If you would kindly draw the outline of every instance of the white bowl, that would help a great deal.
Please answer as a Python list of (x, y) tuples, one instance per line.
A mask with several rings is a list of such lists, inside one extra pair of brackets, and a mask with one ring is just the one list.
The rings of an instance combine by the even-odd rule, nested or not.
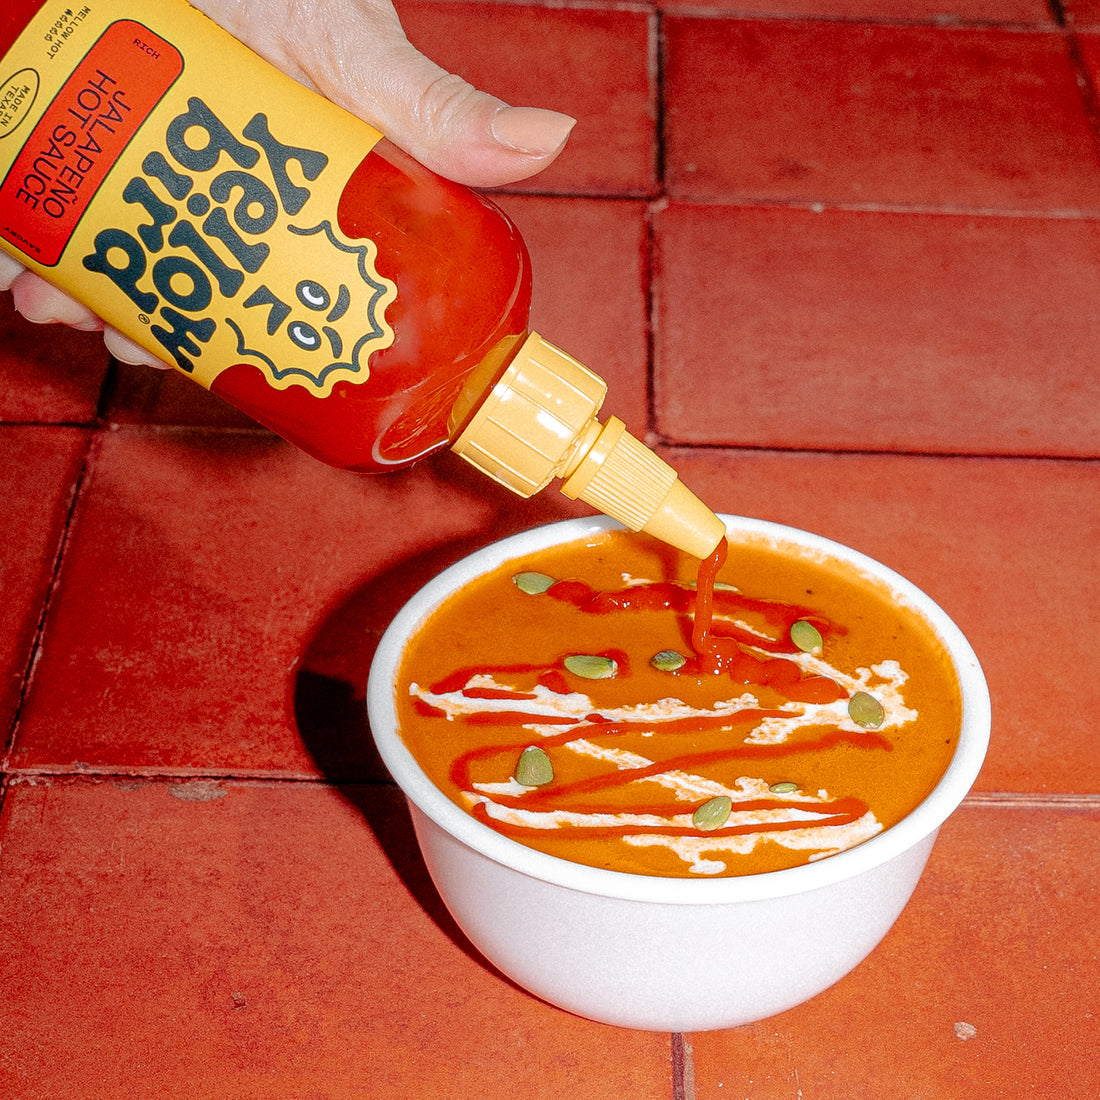
[(956, 752), (942, 779), (924, 801), (903, 820), (860, 845), (814, 863), (765, 874), (697, 880), (636, 875), (576, 864), (526, 847), (481, 824), (444, 795), (421, 769), (396, 732), (395, 679), (406, 640), (445, 598), (475, 578), (514, 558), (618, 526), (602, 517), (568, 521), (535, 529), (490, 545), (452, 566), (426, 585), (397, 615), (382, 639), (370, 672), (367, 698), (371, 728), (383, 761), (407, 798), (420, 847), (437, 890), (463, 932), (493, 965), (531, 993), (568, 1011), (596, 1021), (642, 1030), (695, 1031), (740, 1026), (792, 1008), (829, 987), (861, 962), (887, 933), (914, 891), (941, 825), (965, 797), (983, 763), (990, 731), (989, 695), (979, 662), (960, 630), (928, 596), (887, 567), (842, 545), (802, 531), (762, 521), (723, 516), (733, 543), (741, 536), (774, 539), (814, 557), (843, 561), (889, 585), (909, 608), (926, 619), (951, 657), (962, 692), (962, 726)]

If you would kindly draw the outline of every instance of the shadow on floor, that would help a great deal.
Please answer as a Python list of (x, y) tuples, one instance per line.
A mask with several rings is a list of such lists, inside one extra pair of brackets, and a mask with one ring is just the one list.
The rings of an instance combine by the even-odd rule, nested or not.
[[(464, 556), (511, 531), (498, 529), (442, 544), (369, 579), (328, 611), (306, 646), (293, 689), (294, 714), (302, 741), (323, 775), (357, 809), (377, 839), (389, 862), (423, 910), (466, 954), (516, 989), (520, 988), (488, 962), (469, 941), (449, 913), (434, 886), (419, 850), (404, 797), (391, 781), (374, 744), (367, 717), (365, 695), (371, 660), (385, 629), (404, 603), (427, 581)], [(519, 530), (523, 517), (512, 516), (508, 527)]]

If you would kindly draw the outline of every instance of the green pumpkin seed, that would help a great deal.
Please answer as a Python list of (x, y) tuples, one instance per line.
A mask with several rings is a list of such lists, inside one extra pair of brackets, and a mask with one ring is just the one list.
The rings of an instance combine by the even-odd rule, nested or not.
[(801, 651), (812, 654), (817, 654), (821, 652), (823, 647), (823, 639), (817, 628), (811, 623), (805, 620), (799, 620), (792, 624), (789, 632), (792, 643)]
[(879, 701), (867, 692), (857, 691), (850, 699), (848, 705), (848, 713), (852, 720), (862, 727), (876, 729), (882, 725), (885, 717), (884, 709)]
[(717, 829), (724, 825), (730, 816), (732, 808), (732, 801), (729, 796), (723, 795), (712, 798), (697, 808), (693, 814), (692, 820), (695, 827), (704, 831), (709, 831)]
[(596, 680), (614, 677), (618, 670), (618, 663), (611, 658), (600, 655), (577, 654), (566, 657), (563, 663), (565, 668), (572, 673), (586, 679)]
[(521, 572), (512, 577), (513, 582), (522, 592), (532, 595), (542, 594), (548, 590), (555, 582), (554, 578), (539, 572)]
[(673, 672), (683, 667), (686, 663), (687, 658), (676, 650), (669, 649), (658, 652), (650, 660), (651, 666), (660, 671)]
[(773, 784), (769, 786), (769, 792), (776, 794), (787, 794), (796, 792), (799, 788), (795, 782), (788, 781), (784, 781)]
[(546, 752), (538, 746), (529, 746), (522, 751), (515, 769), (515, 778), (518, 783), (524, 786), (533, 787), (542, 786), (550, 783), (554, 777), (552, 762)]

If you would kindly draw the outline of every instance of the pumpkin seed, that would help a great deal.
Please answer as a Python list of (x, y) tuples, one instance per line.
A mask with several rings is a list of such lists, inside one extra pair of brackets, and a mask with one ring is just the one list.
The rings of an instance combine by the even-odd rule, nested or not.
[(695, 827), (701, 830), (708, 831), (717, 829), (724, 825), (730, 816), (732, 808), (732, 800), (728, 795), (715, 796), (697, 808), (693, 814), (692, 820)]
[(537, 746), (528, 746), (521, 753), (515, 769), (515, 778), (518, 783), (524, 786), (533, 787), (542, 786), (550, 783), (554, 779), (553, 767), (549, 756), (543, 749)]
[(555, 582), (554, 578), (542, 573), (529, 571), (516, 574), (511, 578), (518, 589), (527, 594), (534, 595), (545, 593)]
[(812, 654), (817, 654), (821, 652), (823, 647), (823, 639), (818, 629), (811, 623), (805, 620), (797, 620), (790, 628), (790, 637), (793, 644), (801, 651)]
[(660, 671), (673, 672), (683, 667), (686, 663), (686, 657), (677, 651), (669, 649), (660, 651), (650, 659), (651, 666)]
[(858, 691), (851, 696), (848, 705), (848, 712), (853, 721), (865, 728), (877, 729), (882, 725), (885, 717), (884, 709), (879, 701), (867, 692)]
[(576, 675), (586, 679), (596, 680), (614, 677), (619, 669), (616, 661), (609, 657), (601, 655), (576, 654), (565, 657), (563, 664), (566, 669)]
[(770, 792), (776, 794), (787, 794), (796, 792), (799, 788), (795, 782), (788, 781), (784, 781), (773, 784), (768, 788)]

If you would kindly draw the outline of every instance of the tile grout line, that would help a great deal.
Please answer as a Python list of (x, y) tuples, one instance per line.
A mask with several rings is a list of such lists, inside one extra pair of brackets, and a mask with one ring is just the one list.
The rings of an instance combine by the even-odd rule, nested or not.
[[(814, 456), (923, 458), (953, 460), (986, 460), (1079, 463), (1092, 463), (1100, 461), (1100, 453), (1080, 455), (1037, 452), (908, 450), (888, 448), (858, 448), (800, 445), (738, 443), (726, 443), (711, 441), (686, 441), (664, 436), (649, 426), (650, 443), (667, 449), (701, 453), (709, 451), (722, 454), (765, 453)], [(111, 422), (106, 430), (136, 434), (202, 434), (276, 437), (276, 433), (262, 426), (244, 427), (195, 424), (170, 424)]]
[(1049, 9), (1062, 33), (1070, 63), (1072, 65), (1083, 108), (1096, 151), (1100, 155), (1100, 101), (1092, 74), (1083, 53), (1080, 35), (1071, 14), (1067, 16), (1065, 0), (1047, 0)]
[(696, 1100), (696, 1095), (692, 1046), (689, 1037), (682, 1033), (671, 1033), (671, 1044), (673, 1100)]
[(78, 469), (60, 528), (57, 546), (44, 588), (44, 597), (31, 639), (21, 677), (19, 690), (0, 760), (0, 778), (6, 791), (11, 774), (10, 767), (30, 680), (40, 655), (45, 625), (58, 583), (66, 550), (69, 542), (73, 517), (87, 476), (91, 451), (98, 433), (96, 429), (85, 429), (88, 431)]
[(666, 54), (664, 32), (664, 13), (657, 8), (648, 21), (649, 38), (647, 63), (652, 74), (654, 119), (654, 162), (655, 192), (651, 198), (657, 200), (666, 198), (665, 170), (666, 166), (665, 131), (666, 116), (665, 105), (665, 82)]
[(1100, 792), (1086, 793), (1071, 793), (1063, 792), (1023, 793), (987, 791), (969, 793), (964, 799), (960, 806), (974, 808), (995, 808), (1029, 810), (1095, 811), (1100, 808)]
[(939, 204), (910, 202), (852, 201), (833, 199), (816, 199), (810, 196), (784, 197), (740, 192), (714, 195), (692, 194), (669, 195), (662, 180), (656, 188), (634, 192), (578, 191), (499, 188), (480, 191), (491, 201), (495, 195), (521, 198), (575, 200), (613, 204), (618, 203), (630, 204), (642, 202), (688, 206), (790, 210), (819, 214), (830, 213), (857, 213), (907, 216), (957, 218), (979, 218), (1015, 220), (1100, 221), (1100, 207), (1040, 207), (1033, 209), (1022, 207)]
[[(503, 7), (608, 12), (656, 13), (676, 18), (717, 19), (746, 22), (835, 23), (892, 27), (941, 29), (945, 31), (985, 29), (1021, 33), (1054, 33), (1058, 26), (1050, 19), (998, 19), (934, 13), (923, 17), (909, 17), (875, 14), (837, 14), (828, 12), (769, 10), (764, 9), (716, 7), (701, 0), (696, 4), (668, 7), (660, 0), (527, 0), (488, 0), (493, 4)], [(453, 3), (459, 7), (466, 0), (437, 0), (440, 4)]]
[(684, 206), (759, 208), (801, 211), (811, 213), (856, 213), (907, 216), (957, 218), (979, 218), (1015, 220), (1100, 221), (1100, 207), (1039, 207), (989, 206), (940, 203), (854, 201), (831, 198), (821, 199), (807, 195), (784, 197), (746, 192), (732, 192), (728, 194), (668, 194), (662, 180), (656, 188), (625, 192), (516, 189), (491, 189), (477, 192), (491, 201), (497, 196), (525, 199), (574, 200), (612, 204), (657, 203), (673, 203)]
[[(822, 214), (839, 213), (910, 217), (977, 218), (986, 219), (1095, 222), (1100, 219), (1100, 207), (1056, 207), (1038, 208), (978, 206), (900, 202), (858, 202), (833, 199), (817, 199), (807, 196), (785, 198), (747, 193), (738, 193), (727, 195), (673, 195), (664, 200), (682, 206), (714, 207), (740, 209), (764, 209)], [(615, 196), (585, 195), (567, 195), (566, 198), (589, 198), (593, 200), (618, 201)]]
[(645, 419), (643, 440), (649, 445), (660, 440), (658, 428), (656, 387), (657, 323), (656, 319), (657, 307), (654, 272), (656, 245), (656, 233), (653, 207), (648, 205), (644, 218), (643, 288), (645, 376)]
[(11, 785), (36, 785), (51, 782), (87, 781), (92, 782), (137, 781), (145, 783), (217, 783), (222, 782), (258, 786), (274, 784), (337, 789), (349, 787), (399, 790), (390, 778), (341, 777), (305, 772), (267, 770), (191, 769), (184, 767), (117, 767), (75, 764), (12, 768), (0, 774)]
[[(126, 767), (90, 765), (40, 765), (8, 769), (6, 773), (15, 782), (57, 778), (179, 780), (295, 783), (328, 786), (374, 786), (397, 787), (391, 778), (383, 776), (375, 778), (336, 777), (312, 772), (270, 769), (263, 770), (141, 766)], [(1093, 806), (1100, 801), (1100, 791), (1074, 792), (1054, 791), (1036, 792), (1005, 790), (972, 790), (963, 800), (970, 804), (1042, 806), (1048, 807), (1086, 805)]]
[[(810, 24), (833, 24), (908, 29), (932, 29), (946, 32), (984, 30), (1021, 34), (1054, 34), (1059, 26), (1051, 19), (1034, 19), (998, 20), (989, 18), (931, 14), (923, 17), (909, 17), (867, 13), (863, 14), (843, 14), (809, 11), (773, 11), (739, 8), (714, 7), (703, 2), (666, 8), (660, 0), (655, 0), (656, 10), (669, 17), (703, 21), (760, 22), (776, 22)], [(565, 6), (577, 6), (577, 0), (571, 0)], [(617, 10), (617, 6), (611, 3), (610, 10)]]
[(860, 448), (838, 448), (774, 444), (722, 443), (708, 441), (700, 442), (686, 442), (654, 433), (653, 443), (671, 451), (698, 452), (702, 457), (706, 451), (718, 455), (744, 456), (748, 454), (769, 454), (844, 458), (849, 457), (877, 458), (886, 457), (913, 459), (1064, 463), (1081, 463), (1092, 464), (1100, 460), (1100, 453), (1093, 455), (1068, 455), (1037, 453), (939, 451)]
[[(347, 787), (397, 789), (391, 780), (384, 778), (343, 778), (300, 772), (254, 772), (213, 769), (159, 768), (136, 767), (130, 768), (41, 766), (6, 770), (0, 778), (9, 785), (35, 784), (52, 780), (62, 781), (83, 780), (94, 781), (137, 780), (150, 783), (165, 782), (199, 783), (224, 782), (253, 785), (277, 784), (324, 787), (337, 789)], [(1051, 792), (973, 791), (966, 796), (960, 805), (975, 808), (994, 808), (1040, 810), (1096, 811), (1100, 806), (1100, 792)]]
[(651, 75), (654, 119), (653, 164), (656, 192), (646, 204), (644, 218), (643, 299), (645, 338), (646, 440), (657, 437), (656, 358), (657, 352), (657, 310), (655, 269), (657, 240), (655, 213), (666, 200), (664, 180), (665, 170), (664, 125), (665, 116), (663, 20), (660, 10), (655, 10), (647, 21), (649, 39), (647, 61)]

